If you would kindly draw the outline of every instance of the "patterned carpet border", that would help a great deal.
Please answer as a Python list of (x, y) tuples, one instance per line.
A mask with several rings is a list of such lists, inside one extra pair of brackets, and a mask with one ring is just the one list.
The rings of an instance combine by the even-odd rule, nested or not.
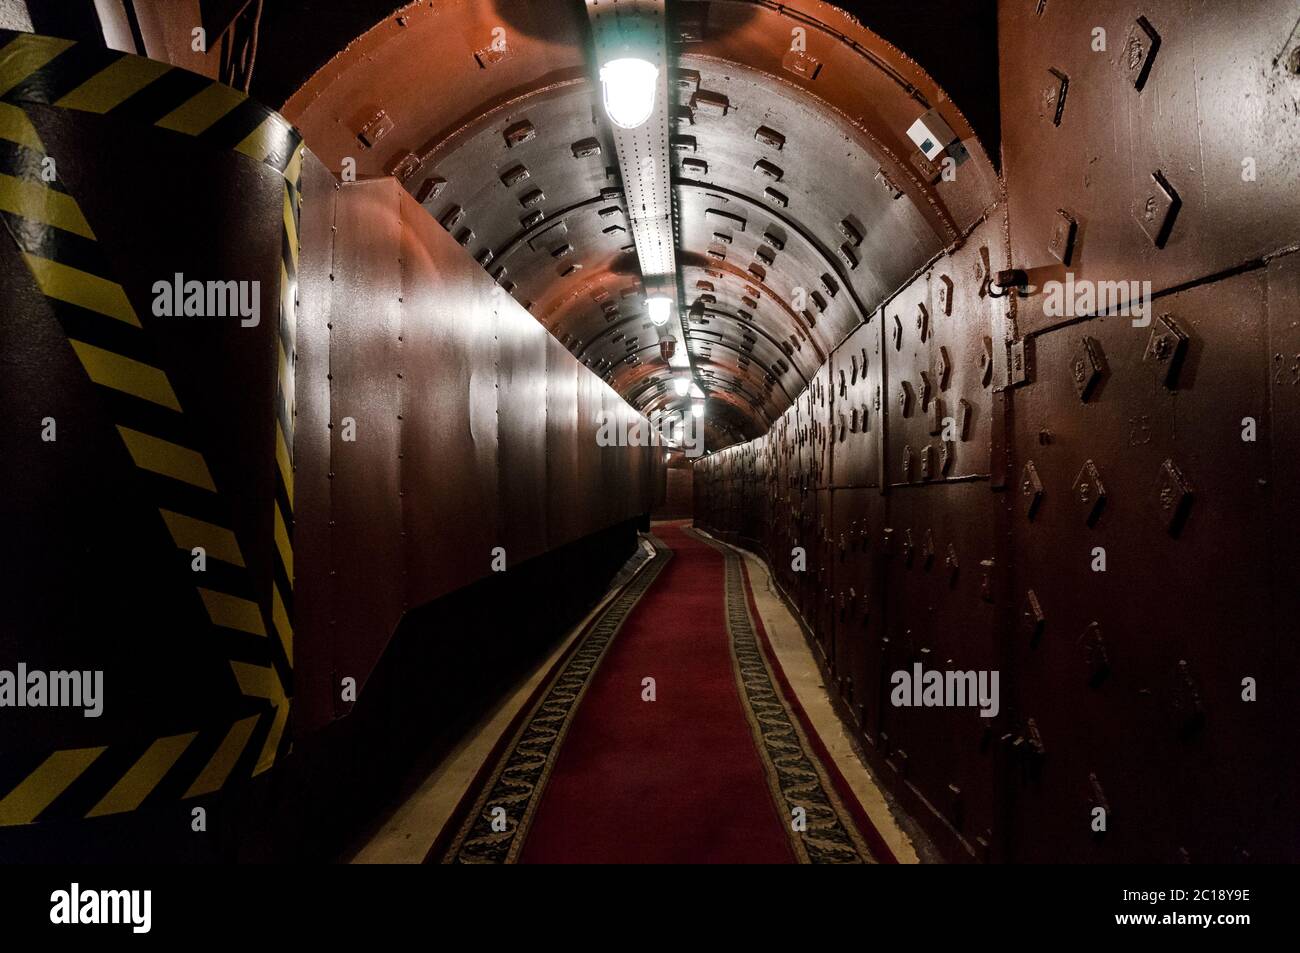
[[(646, 534), (656, 553), (595, 618), (561, 661), (543, 688), (524, 710), (528, 713), (512, 726), (513, 734), (505, 748), (494, 751), (487, 764), (495, 765), (486, 780), (477, 780), (465, 797), (476, 796), (468, 811), (462, 806), (448, 826), (456, 831), (444, 848), (442, 836), (430, 852), (430, 862), (484, 864), (517, 862), (535, 812), (572, 720), (607, 650), (629, 616), (672, 557), (672, 551), (651, 534)], [(504, 818), (495, 811), (504, 808)]]
[[(823, 760), (825, 750), (817, 751), (773, 673), (773, 663), (757, 632), (747, 596), (745, 572), (740, 556), (732, 549), (690, 528), (687, 533), (718, 550), (725, 558), (726, 615), (734, 669), (745, 710), (773, 797), (797, 859), (806, 864), (879, 863), (879, 858), (866, 841), (859, 826), (861, 819), (846, 805)], [(795, 809), (803, 808), (803, 830), (794, 829)]]

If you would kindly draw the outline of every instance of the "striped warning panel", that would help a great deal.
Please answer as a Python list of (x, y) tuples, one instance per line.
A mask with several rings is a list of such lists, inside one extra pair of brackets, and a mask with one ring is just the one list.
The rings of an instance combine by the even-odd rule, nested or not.
[(179, 68), (138, 56), (55, 38), (0, 29), (0, 100), (9, 104), (41, 104), (153, 125), (200, 139), (216, 148), (232, 149), (273, 167), (296, 185), (302, 162), (301, 135), (284, 117), (233, 88)]
[(29, 755), (10, 751), (0, 765), (0, 827), (25, 825), (47, 821), (63, 822), (121, 814), (153, 805), (164, 807), (216, 793), (232, 781), (250, 775), (259, 750), (274, 727), (274, 717), (255, 713), (237, 716), (233, 722), (208, 724), (195, 730), (167, 733), (154, 737), (118, 737), (108, 746), (79, 747)]
[[(302, 165), (300, 159), (291, 163), (286, 172), (283, 187), (283, 223), (280, 297), (281, 301), (277, 357), (277, 385), (275, 398), (276, 468), (274, 528), (275, 544), (275, 559), (272, 595), (272, 624), (290, 667), (293, 661), (292, 598), (293, 592), (293, 456), (296, 342), (296, 299), (300, 206), (301, 199), (297, 180)], [(273, 750), (264, 750), (257, 771), (265, 770), (274, 754)], [(284, 725), (282, 720), (274, 727), (266, 745), (277, 742)]]
[[(179, 550), (201, 548), (221, 569), (195, 588), (196, 609), (239, 650), (228, 664), (241, 694), (266, 708), (222, 728), (160, 736), (138, 750), (95, 747), (55, 751), (11, 784), (0, 777), (0, 826), (33, 823), (54, 804), (85, 804), (84, 816), (95, 817), (135, 810), (156, 790), (176, 788), (178, 797), (198, 797), (219, 790), (244, 762), (257, 775), (273, 765), (282, 746), (292, 696), (287, 681), (292, 666), (293, 492), (292, 472), (295, 315), (302, 138), (284, 118), (233, 89), (161, 63), (65, 40), (0, 30), (0, 217), (89, 379), (100, 391), (124, 447), (157, 504), (161, 525)], [(59, 181), (45, 181), (46, 149), (24, 108), (33, 104), (108, 116), (128, 122), (144, 123), (264, 162), (283, 176), (283, 223), (276, 406), (274, 539), (275, 573), (269, 604), (258, 604), (255, 586), (201, 444), (128, 296), (111, 271), (79, 203)], [(265, 665), (247, 662), (249, 639), (264, 646)], [(283, 672), (271, 647), (271, 632), (283, 654)], [(86, 803), (87, 785), (98, 793)]]

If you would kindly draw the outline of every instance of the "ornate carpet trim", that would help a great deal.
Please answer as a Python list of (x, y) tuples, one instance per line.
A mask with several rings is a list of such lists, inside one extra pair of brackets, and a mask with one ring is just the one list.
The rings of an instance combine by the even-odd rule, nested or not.
[(603, 657), (620, 628), (674, 554), (657, 539), (648, 534), (656, 553), (599, 615), (571, 651), (516, 731), (439, 862), (482, 864), (517, 862), (532, 820), (572, 720)]
[[(688, 528), (690, 534), (720, 551), (725, 557), (726, 614), (733, 661), (742, 700), (772, 794), (796, 856), (801, 863), (878, 863), (819, 760), (814, 754), (800, 723), (773, 679), (771, 663), (758, 638), (746, 595), (743, 565), (734, 550)], [(805, 830), (793, 829), (796, 807), (805, 811)]]

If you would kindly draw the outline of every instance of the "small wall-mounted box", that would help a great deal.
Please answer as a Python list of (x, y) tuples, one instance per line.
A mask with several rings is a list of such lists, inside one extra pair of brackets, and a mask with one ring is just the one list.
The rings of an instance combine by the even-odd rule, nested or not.
[(937, 110), (931, 109), (916, 120), (908, 130), (909, 137), (929, 161), (933, 161), (957, 140), (957, 135), (939, 115)]

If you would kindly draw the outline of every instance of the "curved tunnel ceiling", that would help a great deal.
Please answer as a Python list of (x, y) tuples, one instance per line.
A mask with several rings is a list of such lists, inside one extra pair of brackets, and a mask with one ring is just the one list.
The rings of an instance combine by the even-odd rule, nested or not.
[[(670, 143), (681, 306), (688, 311), (688, 349), (696, 377), (708, 394), (706, 445), (710, 450), (760, 435), (795, 400), (835, 345), (936, 254), (961, 239), (998, 197), (997, 175), (964, 116), (917, 64), (833, 5), (804, 1), (779, 5), (761, 0), (670, 0)], [(347, 45), (288, 100), (283, 112), (301, 128), (314, 152), (336, 173), (352, 157), (358, 177), (395, 175), (489, 273), (576, 355), (646, 415), (678, 403), (644, 300), (610, 129), (599, 100), (586, 11), (581, 0), (539, 4), (525, 0), (454, 0), (404, 6)], [(937, 107), (971, 154), (947, 182), (909, 140), (905, 130), (930, 107)]]

